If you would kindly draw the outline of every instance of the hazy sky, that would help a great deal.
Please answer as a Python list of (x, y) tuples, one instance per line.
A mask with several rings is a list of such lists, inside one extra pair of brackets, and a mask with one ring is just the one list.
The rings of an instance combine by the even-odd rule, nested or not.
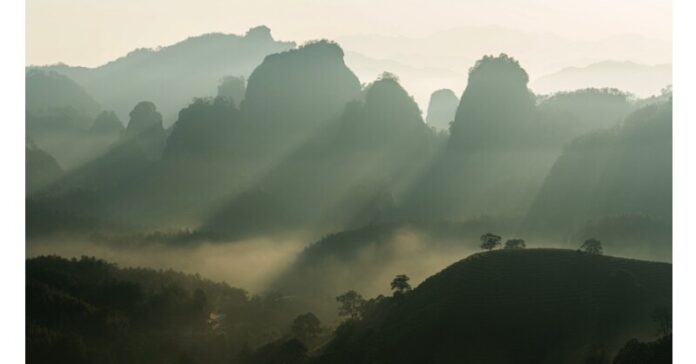
[(532, 32), (550, 33), (573, 39), (598, 39), (619, 34), (635, 34), (671, 42), (671, 1), (667, 0), (431, 0), (204, 0), (191, 1), (151, 0), (27, 0), (27, 64), (48, 64), (62, 62), (73, 65), (95, 66), (123, 55), (135, 48), (172, 44), (189, 36), (210, 32), (243, 33), (251, 27), (262, 24), (269, 25), (276, 39), (301, 41), (318, 38), (332, 38), (356, 34), (375, 34), (417, 37), (456, 27), (476, 25), (495, 25)]

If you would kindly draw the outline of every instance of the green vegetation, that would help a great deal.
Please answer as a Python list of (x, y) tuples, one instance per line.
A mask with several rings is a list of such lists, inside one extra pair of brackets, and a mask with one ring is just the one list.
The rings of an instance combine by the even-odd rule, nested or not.
[[(113, 264), (87, 257), (69, 260), (53, 256), (28, 259), (26, 263), (27, 317), (27, 347), (29, 362), (116, 363), (188, 362), (228, 363), (246, 347), (257, 347), (289, 334), (294, 310), (280, 295), (257, 296), (251, 297), (243, 290), (195, 276), (171, 271), (158, 271), (147, 269), (120, 268)], [(300, 324), (304, 335), (317, 336), (317, 328), (312, 322)]]
[(427, 279), (407, 295), (396, 299), (381, 297), (364, 302), (360, 318), (347, 321), (336, 330), (336, 336), (315, 361), (321, 363), (369, 363), (391, 361), (406, 363), (438, 362), (449, 363), (468, 361), (484, 363), (580, 363), (597, 354), (595, 348), (603, 347), (609, 359), (619, 352), (618, 361), (636, 346), (633, 340), (626, 350), (620, 348), (634, 335), (654, 338), (659, 326), (651, 317), (654, 308), (671, 306), (671, 265), (662, 263), (655, 263), (578, 253), (570, 250), (536, 249), (499, 250), (489, 254), (474, 254)]
[[(243, 36), (208, 34), (155, 50), (141, 50), (94, 69), (58, 65), (27, 69), (26, 171), (27, 277), (26, 341), (29, 363), (223, 363), (227, 364), (410, 363), (658, 363), (671, 359), (671, 265), (671, 246), (672, 100), (670, 88), (643, 100), (617, 89), (587, 88), (542, 96), (529, 88), (529, 74), (515, 58), (505, 54), (483, 56), (471, 67), (464, 92), (441, 89), (432, 94), (426, 117), (397, 75), (386, 72), (363, 84), (346, 64), (342, 47), (329, 40), (311, 41), (303, 45), (273, 40), (267, 27), (256, 27)], [(73, 256), (77, 253), (111, 258), (125, 266), (173, 267), (239, 283), (261, 293), (251, 297), (245, 290), (189, 274), (143, 268), (123, 268), (96, 258), (66, 259), (53, 254)]]

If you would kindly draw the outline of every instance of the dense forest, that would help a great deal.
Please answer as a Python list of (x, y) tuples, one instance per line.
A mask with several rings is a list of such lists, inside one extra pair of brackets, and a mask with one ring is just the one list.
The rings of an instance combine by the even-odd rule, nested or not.
[(672, 91), (667, 84), (661, 93), (644, 99), (615, 88), (584, 88), (548, 94), (535, 93), (523, 64), (509, 54), (484, 55), (470, 67), (464, 90), (434, 89), (426, 110), (388, 69), (366, 84), (346, 65), (344, 49), (332, 40), (316, 40), (300, 45), (274, 40), (266, 26), (259, 26), (242, 35), (208, 34), (159, 49), (141, 49), (99, 67), (33, 66), (26, 68), (26, 236), (27, 358), (32, 363), (456, 363), (663, 363), (671, 359)]

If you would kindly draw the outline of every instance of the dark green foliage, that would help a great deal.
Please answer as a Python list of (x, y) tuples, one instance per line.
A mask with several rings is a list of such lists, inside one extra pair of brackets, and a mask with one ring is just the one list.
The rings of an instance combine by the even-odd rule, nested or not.
[(510, 239), (505, 242), (504, 248), (507, 249), (521, 249), (526, 248), (526, 245), (525, 240), (521, 239)]
[(279, 332), (286, 331), (292, 316), (276, 298), (261, 298), (249, 299), (245, 291), (198, 277), (170, 271), (157, 271), (145, 269), (124, 269), (97, 259), (85, 257), (71, 260), (55, 257), (38, 257), (26, 261), (27, 327), (27, 357), (29, 363), (136, 363), (175, 362), (186, 359), (194, 363), (229, 363), (246, 344), (257, 346), (280, 338)]
[[(337, 329), (335, 338), (324, 350), (317, 363), (376, 363), (383, 362), (416, 363), (432, 362), (443, 363), (582, 363), (590, 357), (608, 359), (633, 335), (654, 335), (654, 323), (649, 314), (656, 308), (671, 305), (671, 265), (663, 263), (656, 263), (578, 253), (570, 250), (519, 249), (472, 255), (427, 279), (402, 299), (381, 299), (373, 309), (363, 311), (362, 319), (349, 321)], [(617, 277), (627, 274), (634, 278), (632, 283)]]
[(585, 241), (583, 243), (580, 248), (581, 251), (585, 252), (590, 254), (601, 255), (603, 254), (603, 250), (601, 242), (598, 240), (593, 238)]
[(502, 238), (500, 236), (490, 233), (486, 233), (480, 237), (481, 244), (481, 248), (489, 251), (496, 248), (496, 247), (500, 247)]
[(253, 353), (246, 354), (238, 358), (239, 364), (301, 364), (307, 362), (307, 348), (302, 342), (296, 339), (290, 339), (288, 340), (281, 340), (265, 345), (261, 347)]
[(292, 324), (291, 329), (292, 334), (302, 342), (312, 342), (321, 332), (321, 324), (319, 319), (313, 313), (309, 312), (296, 317)]
[(673, 362), (672, 351), (672, 335), (671, 333), (652, 342), (642, 342), (636, 339), (629, 340), (621, 350), (614, 356), (613, 364), (661, 364)]
[(339, 312), (339, 316), (347, 317), (352, 319), (356, 319), (360, 318), (365, 301), (363, 297), (355, 291), (351, 290), (335, 298), (340, 303)]
[(395, 277), (390, 284), (392, 291), (395, 291), (395, 294), (402, 294), (411, 290), (411, 285), (407, 282), (411, 279), (407, 275), (401, 274)]

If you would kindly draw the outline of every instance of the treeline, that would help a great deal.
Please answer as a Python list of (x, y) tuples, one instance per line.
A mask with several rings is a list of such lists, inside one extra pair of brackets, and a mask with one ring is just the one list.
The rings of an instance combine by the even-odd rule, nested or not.
[(298, 310), (286, 297), (273, 293), (263, 296), (251, 296), (243, 290), (192, 275), (171, 271), (159, 271), (137, 268), (124, 268), (93, 258), (68, 259), (52, 256), (45, 256), (26, 260), (26, 287), (27, 303), (26, 338), (28, 363), (230, 363), (242, 353), (258, 346), (292, 334), (291, 326)]

